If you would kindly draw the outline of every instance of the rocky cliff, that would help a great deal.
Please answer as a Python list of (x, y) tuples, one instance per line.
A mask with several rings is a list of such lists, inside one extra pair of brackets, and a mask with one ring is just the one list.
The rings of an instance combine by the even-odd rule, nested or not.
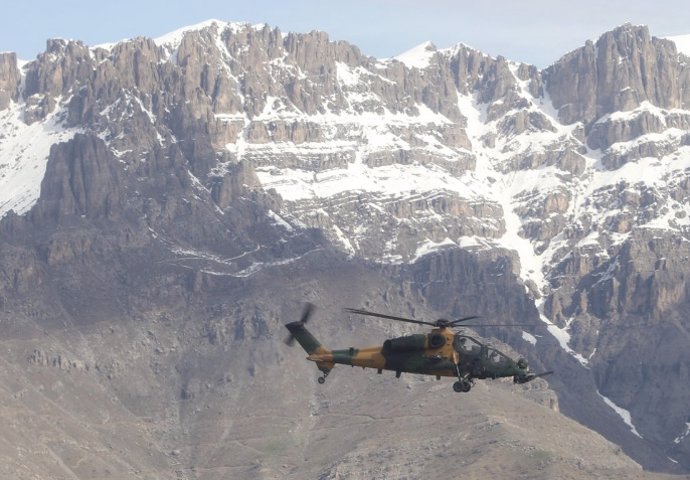
[[(690, 154), (690, 78), (687, 59), (670, 41), (652, 37), (646, 27), (625, 25), (568, 54), (545, 70), (484, 54), (463, 45), (441, 50), (429, 44), (393, 59), (375, 60), (346, 42), (331, 42), (323, 32), (283, 34), (276, 28), (211, 21), (157, 39), (137, 38), (106, 47), (89, 47), (78, 41), (50, 40), (44, 53), (20, 67), (14, 54), (0, 54), (0, 305), (8, 337), (7, 372), (30, 371), (8, 394), (19, 409), (24, 395), (77, 400), (67, 393), (98, 383), (98, 402), (112, 402), (146, 443), (157, 443), (153, 463), (122, 453), (126, 465), (91, 465), (76, 476), (95, 478), (134, 470), (143, 479), (155, 463), (168, 475), (176, 464), (188, 478), (216, 478), (193, 469), (213, 465), (214, 476), (241, 470), (256, 479), (266, 474), (256, 462), (278, 450), (280, 459), (315, 446), (306, 436), (267, 442), (276, 432), (261, 422), (262, 414), (293, 432), (320, 432), (318, 425), (295, 420), (307, 411), (334, 414), (321, 393), (295, 391), (294, 381), (311, 372), (278, 344), (286, 314), (294, 316), (305, 299), (324, 305), (331, 315), (344, 306), (370, 306), (406, 316), (462, 316), (476, 314), (504, 322), (538, 323), (536, 331), (505, 329), (479, 333), (529, 356), (532, 365), (558, 370), (550, 380), (562, 411), (612, 439), (648, 469), (689, 471), (687, 342)], [(335, 479), (340, 471), (352, 473), (366, 453), (352, 448), (346, 460), (307, 467)], [(337, 321), (318, 327), (321, 335), (361, 344), (357, 327)], [(279, 402), (267, 400), (251, 413), (263, 441), (251, 436), (240, 419), (257, 398), (280, 398), (282, 388), (292, 393)], [(58, 433), (44, 444), (63, 461), (81, 456), (81, 447), (61, 445)], [(234, 465), (219, 464), (223, 452), (201, 447), (211, 438), (237, 447)], [(96, 411), (91, 432), (99, 449), (108, 421)], [(290, 407), (295, 414), (284, 418), (274, 412)], [(125, 450), (114, 440), (108, 448)]]

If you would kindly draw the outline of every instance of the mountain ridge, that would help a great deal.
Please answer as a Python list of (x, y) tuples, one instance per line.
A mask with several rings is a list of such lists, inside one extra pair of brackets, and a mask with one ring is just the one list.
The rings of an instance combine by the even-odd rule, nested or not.
[[(641, 443), (625, 424), (598, 426), (649, 467), (672, 468), (659, 452), (649, 455), (644, 448), (670, 449), (682, 457), (686, 415), (674, 399), (682, 392), (682, 358), (669, 362), (637, 334), (624, 332), (626, 317), (660, 326), (666, 314), (682, 333), (686, 328), (681, 316), (689, 297), (681, 255), (687, 250), (690, 99), (684, 94), (690, 75), (672, 43), (652, 37), (646, 28), (625, 25), (568, 54), (546, 70), (491, 57), (461, 45), (433, 52), (424, 68), (407, 68), (402, 62), (371, 59), (346, 42), (330, 42), (323, 32), (283, 35), (277, 28), (212, 22), (184, 32), (173, 50), (142, 37), (104, 49), (64, 40), (49, 40), (46, 53), (19, 69), (16, 55), (0, 54), (0, 114), (6, 138), (0, 140), (0, 179), (3, 191), (26, 171), (35, 173), (44, 158), (46, 170), (38, 194), (35, 175), (31, 189), (0, 199), (0, 231), (7, 242), (35, 234), (28, 251), (8, 249), (7, 258), (31, 258), (27, 265), (7, 260), (3, 291), (28, 293), (33, 282), (71, 271), (80, 279), (103, 270), (98, 255), (114, 256), (117, 275), (105, 274), (127, 297), (127, 252), (168, 262), (180, 270), (151, 280), (174, 284), (179, 295), (200, 295), (223, 278), (247, 278), (271, 268), (302, 263), (322, 251), (379, 264), (391, 273), (407, 265), (428, 264), (433, 276), (420, 284), (433, 285), (453, 279), (460, 290), (447, 292), (484, 312), (507, 316), (508, 310), (490, 304), (456, 272), (476, 273), (477, 282), (487, 290), (496, 268), (511, 279), (502, 302), (520, 304), (519, 312), (545, 324), (552, 337), (536, 338), (535, 350), (567, 371), (584, 370), (559, 385), (570, 415), (586, 423), (590, 408), (611, 409), (598, 394), (632, 415), (630, 424), (646, 438)], [(675, 387), (662, 400), (648, 383), (655, 371), (628, 376), (629, 355), (643, 349)], [(468, 306), (444, 301), (436, 287), (399, 287), (412, 301), (454, 314)], [(598, 388), (578, 396), (579, 376), (590, 376)], [(513, 346), (531, 344), (522, 333), (500, 335)], [(491, 262), (474, 267), (472, 255), (500, 257), (503, 267)], [(650, 411), (667, 408), (669, 419), (661, 429)], [(65, 297), (59, 301), (72, 316), (84, 314)], [(43, 151), (30, 150), (39, 133), (45, 136)], [(92, 292), (105, 306), (112, 303), (103, 292)], [(680, 337), (671, 343), (682, 352)], [(78, 263), (93, 264), (92, 273)]]

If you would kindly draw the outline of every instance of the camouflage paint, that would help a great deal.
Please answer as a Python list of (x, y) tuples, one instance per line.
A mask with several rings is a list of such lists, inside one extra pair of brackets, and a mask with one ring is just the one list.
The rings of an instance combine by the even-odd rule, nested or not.
[[(513, 376), (520, 379), (529, 378), (528, 368), (520, 369), (514, 361), (497, 350), (475, 341), (477, 345), (481, 345), (481, 350), (472, 355), (459, 353), (454, 347), (455, 334), (449, 328), (435, 328), (428, 334), (417, 334), (386, 340), (382, 346), (330, 350), (324, 347), (304, 326), (300, 321), (285, 325), (308, 354), (307, 359), (316, 363), (318, 368), (326, 375), (337, 364), (349, 365), (390, 371), (453, 377), (462, 376), (469, 379), (476, 378), (481, 379)], [(500, 354), (500, 363), (492, 362), (489, 356), (492, 352)]]
[[(306, 329), (300, 322), (295, 322), (286, 326), (309, 355), (307, 359), (316, 362), (320, 370), (330, 370), (336, 364), (340, 364), (400, 372), (430, 374), (444, 376), (456, 376), (455, 363), (458, 357), (452, 346), (454, 336), (451, 330), (445, 329), (434, 329), (430, 335), (418, 334), (387, 340), (382, 346), (364, 348), (353, 348), (330, 350), (323, 347)], [(431, 345), (438, 345), (438, 334), (444, 339), (441, 346), (435, 348)]]

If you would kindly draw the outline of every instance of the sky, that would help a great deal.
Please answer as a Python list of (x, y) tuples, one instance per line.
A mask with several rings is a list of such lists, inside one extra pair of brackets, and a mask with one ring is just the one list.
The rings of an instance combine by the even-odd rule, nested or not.
[(326, 31), (332, 40), (345, 40), (358, 46), (365, 54), (380, 58), (398, 55), (426, 41), (431, 41), (440, 49), (463, 43), (493, 56), (502, 55), (509, 59), (546, 67), (568, 52), (581, 46), (588, 39), (595, 40), (603, 33), (627, 22), (648, 25), (652, 34), (659, 37), (690, 34), (690, 11), (685, 0), (606, 0), (551, 1), (543, 0), (416, 0), (185, 0), (112, 0), (108, 1), (64, 0), (29, 0), (22, 2), (6, 2), (2, 9), (4, 21), (0, 33), (0, 51), (15, 51), (21, 60), (32, 60), (45, 49), (46, 39), (59, 37), (80, 40), (91, 46), (139, 36), (157, 37), (179, 28), (214, 18), (219, 20), (269, 24), (285, 32)]

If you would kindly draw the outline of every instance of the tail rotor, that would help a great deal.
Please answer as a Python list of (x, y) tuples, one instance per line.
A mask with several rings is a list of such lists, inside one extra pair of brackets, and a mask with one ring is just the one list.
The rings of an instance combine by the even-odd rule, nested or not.
[[(311, 303), (307, 302), (305, 305), (299, 322), (294, 322), (300, 324), (303, 326), (308, 322), (312, 315), (316, 307)], [(287, 346), (293, 346), (296, 339), (295, 336), (292, 332), (284, 340)]]

